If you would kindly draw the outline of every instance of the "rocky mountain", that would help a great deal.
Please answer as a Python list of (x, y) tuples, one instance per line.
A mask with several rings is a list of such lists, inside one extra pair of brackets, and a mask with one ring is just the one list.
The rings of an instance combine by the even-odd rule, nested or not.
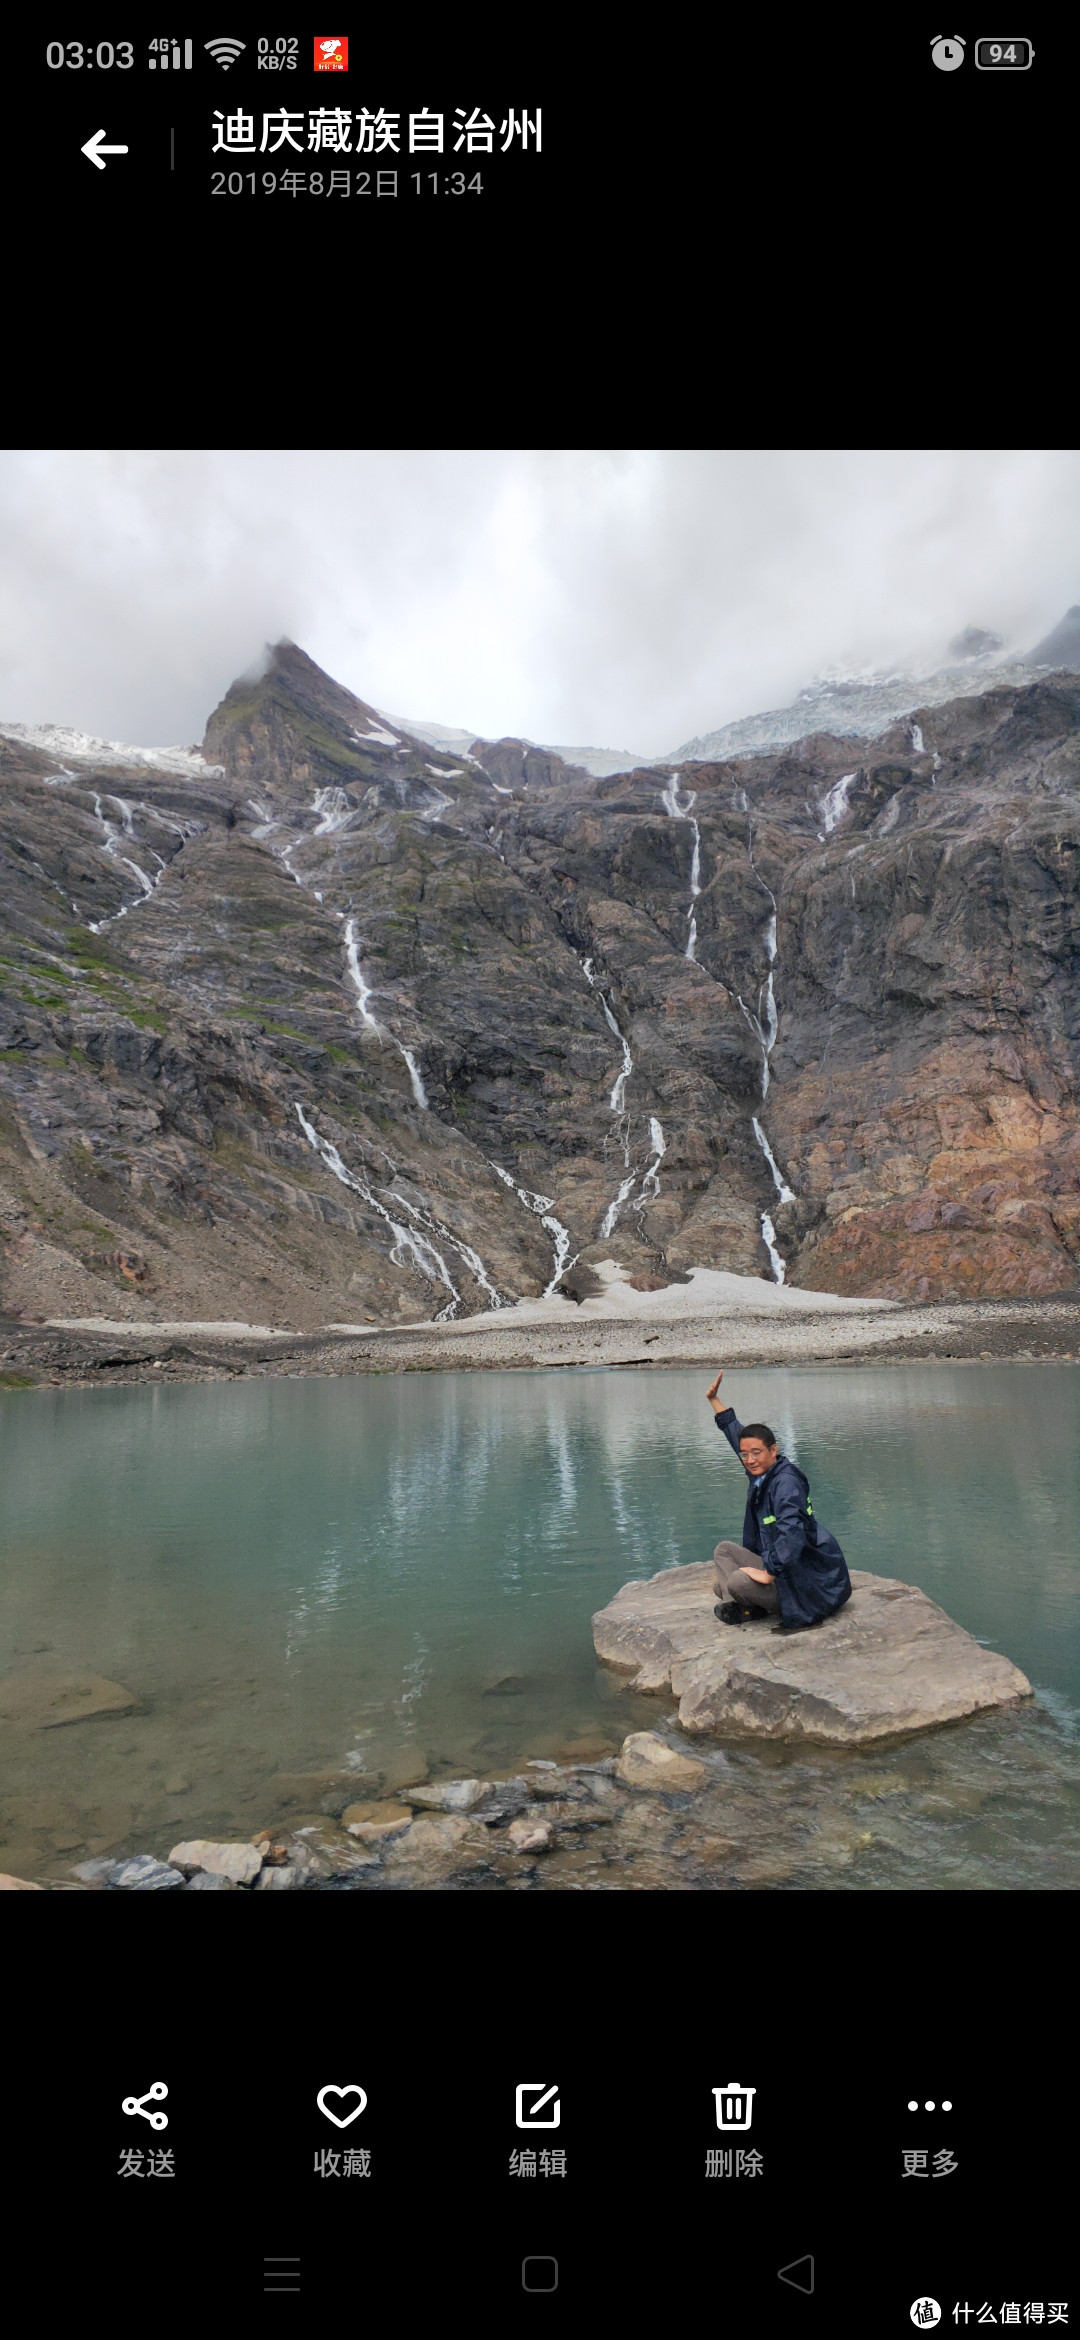
[[(471, 751), (485, 743), (480, 735), (466, 729), (390, 716), (384, 711), (380, 718), (402, 734), (423, 740), (448, 755), (468, 758)], [(607, 777), (616, 772), (635, 769), (648, 761), (628, 751), (554, 745), (545, 750), (594, 777)], [(541, 743), (528, 741), (521, 744), (535, 746)]]
[(1080, 668), (1080, 607), (1074, 607), (1054, 630), (1028, 654), (1001, 660), (1002, 638), (983, 629), (968, 627), (949, 646), (948, 663), (925, 674), (903, 670), (822, 676), (802, 690), (790, 705), (738, 720), (687, 741), (666, 760), (675, 764), (755, 753), (827, 731), (839, 737), (877, 738), (901, 716), (967, 696), (1030, 679), (1033, 673)]
[(1038, 673), (927, 704), (856, 743), (825, 731), (767, 752), (598, 777), (522, 740), (478, 741), (455, 759), (358, 700), (285, 641), (261, 677), (237, 681), (210, 719), (200, 753), (111, 750), (73, 734), (0, 736), (0, 1243), (8, 1317), (246, 1320), (291, 1325), (413, 1321), (498, 1307), (608, 1259), (661, 1283), (704, 1265), (846, 1294), (923, 1298), (1075, 1291), (1080, 1283), (1080, 677)]

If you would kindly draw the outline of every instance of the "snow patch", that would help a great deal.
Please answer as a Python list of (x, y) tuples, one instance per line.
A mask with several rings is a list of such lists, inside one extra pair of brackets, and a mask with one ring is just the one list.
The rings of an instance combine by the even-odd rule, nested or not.
[(106, 741), (65, 726), (0, 723), (0, 734), (55, 755), (60, 762), (63, 758), (103, 765), (143, 766), (193, 777), (224, 776), (225, 766), (207, 763), (196, 748), (167, 747), (146, 749), (114, 741)]
[(353, 728), (352, 737), (362, 744), (379, 744), (396, 748), (401, 747), (396, 733), (377, 727), (363, 734)]

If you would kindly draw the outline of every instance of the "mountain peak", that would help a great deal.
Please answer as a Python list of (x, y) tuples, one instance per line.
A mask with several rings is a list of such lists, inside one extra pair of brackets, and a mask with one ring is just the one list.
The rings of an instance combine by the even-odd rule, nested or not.
[(1080, 605), (1073, 605), (1059, 623), (1026, 657), (1024, 664), (1080, 670)]

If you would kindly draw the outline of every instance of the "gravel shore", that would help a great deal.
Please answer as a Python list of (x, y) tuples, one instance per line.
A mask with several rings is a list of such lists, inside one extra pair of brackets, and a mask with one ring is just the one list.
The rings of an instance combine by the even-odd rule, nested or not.
[(912, 1306), (788, 1290), (750, 1279), (697, 1270), (688, 1284), (640, 1295), (613, 1277), (604, 1292), (577, 1305), (563, 1298), (533, 1302), (457, 1322), (392, 1327), (332, 1325), (305, 1331), (244, 1325), (89, 1319), (37, 1325), (9, 1321), (0, 1326), (0, 1387), (89, 1386), (117, 1382), (407, 1372), (819, 1364), (920, 1359), (1024, 1360), (1080, 1358), (1080, 1297), (992, 1300)]

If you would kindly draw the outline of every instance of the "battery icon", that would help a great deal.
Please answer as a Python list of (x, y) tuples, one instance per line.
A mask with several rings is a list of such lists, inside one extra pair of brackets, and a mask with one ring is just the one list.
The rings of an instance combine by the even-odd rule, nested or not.
[(184, 40), (182, 57), (179, 43), (166, 38), (151, 42), (151, 53), (148, 61), (150, 70), (168, 71), (171, 63), (172, 70), (191, 70), (193, 61), (193, 44), (191, 39)]
[(1028, 70), (1033, 62), (1034, 50), (1030, 40), (1018, 38), (979, 38), (975, 46), (975, 59), (977, 70)]

